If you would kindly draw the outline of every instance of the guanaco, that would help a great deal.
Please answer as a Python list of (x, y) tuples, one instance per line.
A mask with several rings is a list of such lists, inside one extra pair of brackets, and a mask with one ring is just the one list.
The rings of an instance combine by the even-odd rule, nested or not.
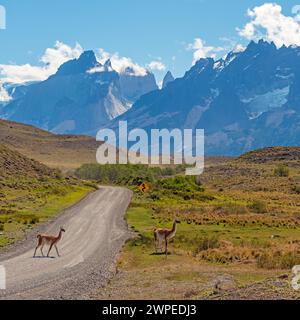
[(45, 244), (46, 244), (50, 246), (49, 249), (47, 256), (48, 257), (54, 245), (58, 256), (60, 257), (59, 252), (57, 246), (58, 242), (61, 240), (63, 232), (65, 232), (65, 229), (61, 227), (58, 236), (47, 235), (41, 234), (37, 235), (38, 243), (35, 249), (34, 256), (35, 258), (37, 249), (40, 248), (42, 255), (44, 258), (43, 248)]
[(177, 224), (179, 224), (181, 220), (175, 219), (173, 224), (172, 229), (155, 229), (154, 232), (154, 238), (156, 254), (159, 246), (161, 250), (163, 241), (165, 244), (165, 253), (167, 256), (168, 252), (168, 241), (175, 237), (177, 230)]

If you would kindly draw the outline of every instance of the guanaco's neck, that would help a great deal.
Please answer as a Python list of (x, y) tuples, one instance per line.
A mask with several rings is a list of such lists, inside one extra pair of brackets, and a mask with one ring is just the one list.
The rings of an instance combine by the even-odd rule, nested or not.
[(173, 226), (171, 232), (171, 233), (176, 232), (177, 228), (177, 224), (176, 221), (174, 221)]
[(62, 231), (60, 230), (59, 234), (57, 238), (57, 239), (61, 239), (62, 235)]

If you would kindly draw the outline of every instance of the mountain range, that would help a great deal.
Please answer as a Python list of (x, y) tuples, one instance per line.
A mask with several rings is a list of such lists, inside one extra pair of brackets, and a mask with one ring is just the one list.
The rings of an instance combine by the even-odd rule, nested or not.
[(147, 71), (144, 75), (135, 74), (134, 69), (128, 68), (121, 74), (112, 69), (110, 59), (103, 65), (98, 62), (93, 51), (86, 51), (77, 59), (71, 60), (61, 65), (57, 72), (45, 81), (21, 86), (11, 86), (7, 90), (13, 100), (1, 108), (0, 113), (1, 118), (28, 124), (56, 133), (67, 133), (71, 134), (82, 133), (93, 135), (100, 127), (128, 110), (139, 97), (158, 88), (153, 74)]
[(251, 41), (245, 50), (237, 52), (233, 51), (219, 61), (211, 58), (200, 59), (182, 78), (174, 79), (169, 71), (165, 78), (162, 89), (158, 89), (153, 73), (148, 72), (144, 75), (136, 75), (129, 67), (123, 74), (114, 71), (109, 60), (103, 65), (96, 60), (93, 51), (87, 51), (78, 59), (67, 62), (60, 67), (56, 74), (45, 81), (14, 89), (13, 100), (0, 109), (0, 117), (26, 123), (57, 133), (73, 133), (94, 135), (98, 129), (105, 127), (116, 129), (120, 120), (127, 120), (129, 129), (142, 128), (146, 130), (167, 128), (194, 129), (198, 128), (205, 129), (206, 155), (237, 155), (254, 149), (280, 145), (295, 146), (299, 145), (300, 131), (300, 47), (293, 46), (277, 48), (275, 44), (261, 40), (257, 42)]
[(268, 146), (299, 146), (300, 132), (300, 47), (284, 47), (278, 48), (273, 44), (262, 40), (256, 43), (252, 41), (243, 52), (230, 52), (226, 58), (216, 61), (212, 58), (200, 59), (183, 77), (171, 82), (164, 89), (154, 91), (141, 97), (129, 111), (109, 123), (111, 128), (116, 128), (120, 120), (127, 120), (129, 130), (137, 127), (147, 130), (154, 128), (166, 128), (170, 130), (174, 128), (205, 129), (205, 153), (209, 155), (238, 155), (251, 150)]

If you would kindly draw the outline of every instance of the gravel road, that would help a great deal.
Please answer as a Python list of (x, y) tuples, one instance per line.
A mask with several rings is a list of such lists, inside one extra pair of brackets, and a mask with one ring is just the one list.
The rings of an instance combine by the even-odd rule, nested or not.
[[(65, 228), (66, 232), (58, 246), (61, 257), (57, 257), (55, 249), (50, 253), (52, 257), (48, 258), (37, 257), (33, 258), (34, 249), (37, 240), (36, 236), (37, 232), (21, 245), (16, 246), (6, 254), (0, 256), (0, 264), (6, 268), (6, 279), (7, 283), (6, 290), (0, 290), (0, 299), (88, 299), (97, 290), (104, 286), (114, 271), (116, 258), (124, 243), (130, 236), (124, 217), (127, 208), (131, 200), (132, 192), (124, 188), (102, 187), (97, 191), (91, 194), (49, 224), (43, 227), (43, 232), (57, 235), (61, 225)], [(46, 246), (43, 254), (47, 253)], [(41, 254), (38, 249), (37, 255)]]

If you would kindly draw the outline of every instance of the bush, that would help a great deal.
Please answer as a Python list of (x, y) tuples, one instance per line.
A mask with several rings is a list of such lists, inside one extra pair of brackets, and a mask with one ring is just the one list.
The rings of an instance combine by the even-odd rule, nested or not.
[(274, 252), (261, 254), (257, 259), (256, 261), (258, 267), (268, 269), (290, 269), (294, 267), (295, 265), (299, 265), (300, 263), (300, 256), (293, 252), (282, 253), (278, 251)]
[(79, 179), (98, 181), (99, 183), (110, 184), (122, 185), (137, 186), (144, 182), (152, 183), (155, 179), (155, 177), (161, 175), (161, 168), (149, 168), (148, 166), (140, 165), (107, 165), (91, 164), (87, 164), (82, 166), (78, 169), (75, 172), (76, 177), (81, 178)]
[(158, 187), (169, 190), (177, 192), (184, 191), (184, 192), (203, 191), (204, 189), (196, 183), (196, 178), (192, 176), (177, 176), (175, 177), (163, 179), (158, 183)]
[(36, 225), (35, 224), (39, 223), (39, 218), (38, 217), (34, 217), (28, 222), (32, 225)]
[(249, 208), (255, 212), (256, 213), (265, 213), (267, 212), (267, 208), (266, 204), (263, 201), (257, 200), (255, 201), (250, 205), (249, 204)]
[(198, 243), (196, 251), (196, 254), (202, 252), (202, 251), (206, 251), (210, 249), (215, 249), (220, 247), (220, 243), (218, 238), (214, 236), (212, 237), (206, 237), (201, 240), (200, 243)]
[(288, 177), (289, 175), (289, 168), (285, 165), (279, 165), (278, 167), (274, 169), (274, 175), (278, 177)]
[(156, 192), (152, 192), (150, 195), (151, 200), (156, 201), (160, 200), (160, 195)]
[(173, 176), (175, 173), (175, 169), (174, 169), (171, 167), (165, 167), (167, 168), (163, 168), (161, 172), (162, 176)]
[(293, 186), (292, 188), (292, 192), (297, 193), (295, 194), (300, 194), (300, 186)]

